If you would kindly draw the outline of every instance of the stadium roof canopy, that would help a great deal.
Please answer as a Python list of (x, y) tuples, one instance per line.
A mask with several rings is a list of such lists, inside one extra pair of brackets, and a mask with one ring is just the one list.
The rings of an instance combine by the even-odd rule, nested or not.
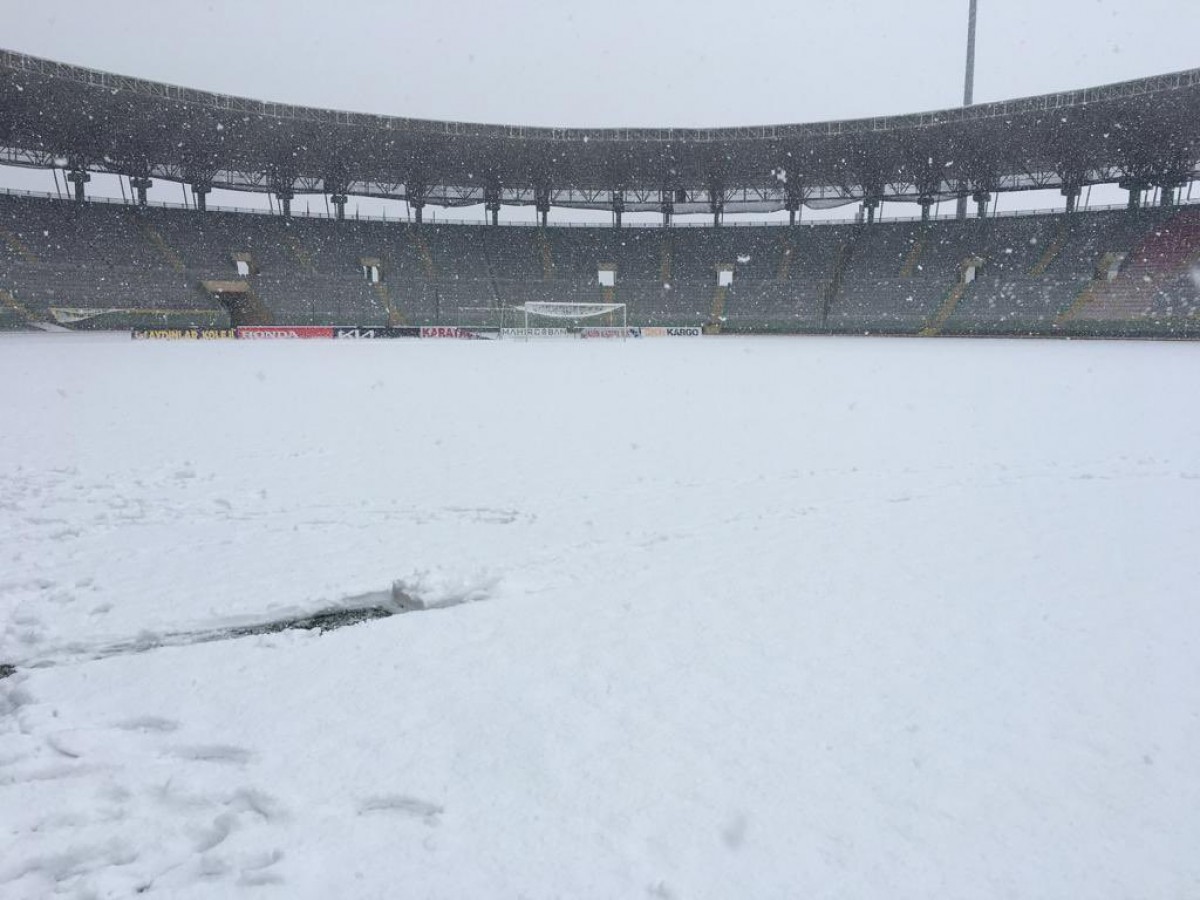
[(1130, 187), (1175, 186), (1200, 174), (1200, 69), (1061, 93), (906, 115), (818, 123), (722, 128), (546, 128), (409, 119), (271, 103), (183, 88), (0, 51), (0, 163), (71, 169), (80, 186), (87, 171), (176, 180), (196, 187), (275, 192), (284, 198), (303, 192), (404, 198), (416, 205), (528, 204), (623, 210), (766, 211), (861, 201), (934, 201), (966, 194), (1057, 187), (1070, 194), (1089, 184), (1117, 182)]

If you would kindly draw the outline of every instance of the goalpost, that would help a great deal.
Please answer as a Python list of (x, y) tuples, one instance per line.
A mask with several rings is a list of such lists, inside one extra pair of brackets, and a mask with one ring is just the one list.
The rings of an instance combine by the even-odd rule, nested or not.
[(569, 323), (590, 322), (601, 316), (620, 313), (621, 326), (587, 326), (592, 329), (609, 333), (599, 333), (595, 336), (618, 336), (624, 339), (628, 334), (627, 311), (626, 304), (617, 302), (552, 302), (530, 301), (525, 303), (507, 308), (522, 322), (519, 335), (527, 339), (532, 335), (530, 317), (534, 317), (534, 330), (539, 319), (548, 319), (561, 324), (557, 327), (566, 328)]

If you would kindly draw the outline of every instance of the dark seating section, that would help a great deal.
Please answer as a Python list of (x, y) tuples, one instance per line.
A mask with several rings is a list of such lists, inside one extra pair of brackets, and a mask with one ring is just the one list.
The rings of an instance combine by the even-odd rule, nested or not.
[[(1088, 333), (1189, 333), (1200, 330), (1200, 215), (1195, 207), (921, 222), (743, 227), (610, 228), (415, 224), (171, 209), (0, 194), (0, 328), (40, 320), (80, 319), (80, 311), (110, 311), (87, 322), (113, 324), (112, 310), (124, 311), (118, 324), (141, 320), (228, 324), (229, 314), (205, 281), (243, 281), (277, 323), (444, 324), (498, 321), (489, 311), (529, 301), (622, 301), (632, 324), (721, 324), (726, 331), (874, 332), (968, 334)], [(602, 266), (615, 270), (615, 286), (604, 287), (597, 276)], [(372, 283), (363, 266), (377, 266), (381, 280)], [(732, 284), (718, 284), (721, 270), (733, 272)]]

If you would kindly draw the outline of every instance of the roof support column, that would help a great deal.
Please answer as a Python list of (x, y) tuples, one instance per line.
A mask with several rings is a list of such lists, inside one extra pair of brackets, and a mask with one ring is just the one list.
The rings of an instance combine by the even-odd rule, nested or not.
[(862, 202), (862, 206), (865, 213), (865, 220), (868, 225), (873, 224), (875, 220), (876, 211), (881, 202), (879, 198), (875, 197), (867, 197)]
[(801, 186), (796, 177), (784, 172), (787, 179), (784, 184), (784, 208), (788, 211), (789, 221), (789, 226), (795, 226), (802, 203), (803, 193)]
[(612, 193), (612, 207), (614, 227), (618, 229), (622, 228), (622, 217), (625, 207), (625, 199), (622, 191), (617, 190)]
[(207, 195), (212, 189), (211, 184), (204, 182), (197, 182), (192, 185), (191, 190), (193, 194), (195, 208), (199, 211), (206, 211), (206, 199)]
[(660, 209), (662, 216), (662, 226), (667, 229), (671, 226), (674, 209), (673, 194), (668, 188), (661, 191)]
[(91, 180), (89, 173), (81, 168), (72, 168), (67, 174), (66, 179), (73, 184), (74, 199), (78, 202), (82, 202), (86, 199), (84, 185)]
[(789, 226), (795, 226), (797, 221), (797, 215), (801, 205), (800, 197), (795, 195), (788, 191), (785, 196), (784, 206), (788, 213)]
[(423, 182), (411, 181), (405, 185), (405, 200), (412, 217), (413, 222), (418, 225), (423, 223), (423, 210), (426, 204), (426, 188)]
[(345, 179), (338, 175), (326, 175), (323, 180), (323, 187), (334, 207), (335, 217), (338, 221), (343, 221), (345, 217), (345, 206), (347, 202), (347, 185)]
[(491, 225), (497, 226), (500, 207), (500, 190), (498, 186), (492, 186), (485, 189), (485, 210), (489, 215)]
[(278, 203), (279, 214), (284, 217), (292, 217), (291, 201), (294, 197), (295, 178), (290, 169), (279, 166), (274, 166), (271, 171), (267, 185), (269, 189), (275, 196)]
[(976, 204), (976, 208), (977, 218), (983, 219), (987, 217), (987, 207), (992, 195), (987, 190), (978, 190), (971, 195)]
[(956, 220), (962, 221), (966, 219), (967, 215), (967, 195), (965, 191), (965, 183), (960, 182), (958, 186), (960, 191), (956, 200)]
[(136, 202), (138, 206), (145, 207), (147, 204), (147, 195), (148, 189), (154, 184), (150, 178), (143, 176), (129, 177), (129, 183), (131, 188), (136, 194)]
[(539, 187), (535, 188), (535, 207), (538, 214), (541, 228), (546, 228), (548, 224), (548, 214), (550, 207), (550, 188), (544, 185)]
[(1187, 178), (1182, 177), (1178, 178), (1165, 178), (1160, 184), (1160, 207), (1172, 207), (1176, 205), (1178, 187), (1179, 189)]
[(1078, 202), (1082, 189), (1080, 184), (1073, 182), (1068, 182), (1061, 188), (1061, 192), (1066, 200), (1066, 214), (1074, 214), (1078, 208)]
[(710, 200), (709, 204), (713, 217), (713, 227), (719, 227), (723, 224), (724, 202), (723, 190), (714, 187), (709, 190)]
[(1118, 183), (1118, 187), (1127, 190), (1129, 195), (1128, 198), (1127, 209), (1132, 211), (1141, 207), (1141, 195), (1147, 186), (1145, 182), (1139, 179), (1129, 179)]
[(931, 217), (931, 207), (936, 203), (935, 198), (928, 196), (923, 196), (918, 198), (918, 203), (921, 209), (921, 219), (922, 223), (926, 223), (930, 221)]

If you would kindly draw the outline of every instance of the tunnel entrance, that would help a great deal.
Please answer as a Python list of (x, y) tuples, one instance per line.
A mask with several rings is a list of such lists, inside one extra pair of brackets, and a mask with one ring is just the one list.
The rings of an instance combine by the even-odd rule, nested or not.
[(226, 310), (234, 327), (273, 324), (273, 318), (269, 310), (246, 281), (228, 281), (206, 280), (201, 283), (206, 293)]

